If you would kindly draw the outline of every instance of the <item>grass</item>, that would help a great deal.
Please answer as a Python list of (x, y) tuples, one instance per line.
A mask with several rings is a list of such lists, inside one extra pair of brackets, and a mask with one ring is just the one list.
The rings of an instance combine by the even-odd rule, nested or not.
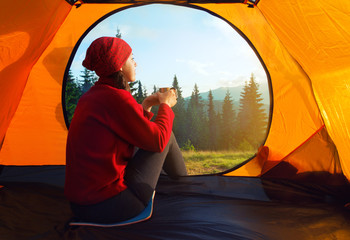
[(224, 151), (183, 151), (182, 153), (187, 167), (188, 175), (194, 175), (209, 174), (221, 172), (230, 169), (253, 156), (256, 152), (246, 152)]

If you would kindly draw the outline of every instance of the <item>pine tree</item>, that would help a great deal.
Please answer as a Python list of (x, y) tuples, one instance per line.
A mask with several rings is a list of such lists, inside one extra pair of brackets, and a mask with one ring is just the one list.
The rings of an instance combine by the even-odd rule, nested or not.
[(117, 32), (115, 36), (116, 36), (116, 37), (121, 39), (122, 37), (122, 36), (121, 32), (119, 28), (117, 28)]
[(216, 150), (221, 150), (224, 148), (219, 144), (221, 144), (220, 139), (221, 133), (222, 135), (221, 131), (222, 115), (220, 111), (218, 111), (215, 117), (216, 127), (216, 132), (217, 140), (215, 144), (216, 148)]
[[(151, 111), (154, 115), (152, 118), (153, 122), (154, 121), (158, 112), (159, 106), (157, 105), (155, 106), (153, 106), (151, 110)], [(155, 86), (157, 85), (154, 85), (152, 94), (156, 93), (158, 90), (159, 89)]]
[(179, 85), (176, 75), (174, 75), (172, 86), (176, 89), (178, 98), (177, 99), (177, 103), (173, 108), (173, 109), (175, 116), (173, 127), (173, 131), (177, 139), (177, 141), (180, 147), (182, 147), (185, 143), (187, 139), (186, 136), (186, 122), (185, 105), (185, 101), (182, 95), (182, 91)]
[(67, 112), (68, 121), (71, 122), (77, 103), (81, 95), (79, 86), (75, 80), (75, 78), (71, 70), (69, 70), (68, 76), (66, 80), (65, 98), (66, 114)]
[(204, 116), (202, 97), (199, 94), (199, 90), (197, 84), (195, 84), (187, 109), (187, 131), (188, 137), (196, 149), (205, 149), (208, 145), (208, 129), (206, 128), (207, 124), (206, 121), (208, 120)]
[(145, 98), (143, 90), (143, 88), (142, 84), (140, 80), (137, 81), (138, 85), (137, 90), (134, 97), (135, 97), (136, 101), (141, 104)]
[(212, 91), (210, 89), (208, 96), (208, 111), (207, 109), (208, 117), (208, 125), (207, 129), (209, 130), (208, 135), (208, 141), (209, 143), (208, 148), (211, 150), (216, 150), (217, 146), (217, 140), (218, 142), (217, 135), (217, 120), (215, 111), (214, 107)]
[(145, 99), (148, 95), (148, 94), (147, 90), (145, 86), (143, 86), (143, 95)]
[(131, 93), (134, 98), (136, 99), (136, 96), (138, 88), (136, 84), (138, 84), (138, 81), (133, 81), (135, 82), (129, 82), (130, 90)]
[(158, 90), (156, 86), (154, 84), (153, 89), (153, 90), (152, 94), (156, 93)]
[(233, 108), (233, 103), (229, 90), (227, 90), (222, 107), (222, 115), (221, 124), (220, 128), (221, 128), (220, 142), (220, 146), (222, 147), (226, 150), (230, 150), (234, 148), (234, 137), (235, 131), (234, 133), (235, 125), (235, 112)]
[(237, 124), (238, 128), (237, 135), (237, 141), (240, 142), (247, 141), (247, 136), (248, 132), (247, 131), (249, 128), (249, 123), (248, 119), (250, 119), (250, 111), (251, 113), (250, 106), (251, 108), (249, 101), (249, 86), (247, 82), (245, 82), (245, 86), (244, 86), (240, 95), (239, 106), (239, 112), (237, 116)]
[(263, 142), (266, 133), (267, 125), (266, 121), (267, 117), (264, 111), (262, 102), (261, 93), (258, 92), (259, 86), (255, 79), (254, 75), (252, 73), (249, 83), (246, 82), (245, 86), (241, 94), (240, 103), (240, 107), (238, 117), (239, 137), (238, 137), (241, 142), (246, 141), (250, 144), (255, 148), (258, 148)]
[(178, 100), (181, 99), (183, 100), (182, 92), (181, 87), (180, 87), (178, 82), (177, 77), (178, 76), (174, 75), (173, 84), (172, 82), (172, 87), (176, 89), (178, 98)]
[(251, 104), (251, 112), (252, 110), (251, 116), (252, 116), (250, 120), (250, 132), (249, 136), (250, 136), (247, 140), (250, 142), (253, 147), (257, 148), (264, 142), (267, 126), (267, 117), (263, 108), (263, 103), (260, 102), (263, 100), (261, 97), (262, 94), (258, 92), (259, 88), (259, 84), (255, 81), (255, 77), (252, 73), (249, 84), (251, 99), (252, 99)]
[(195, 107), (200, 107), (201, 103), (202, 104), (201, 100), (202, 100), (201, 96), (199, 94), (199, 90), (197, 84), (196, 85), (195, 83), (194, 88), (191, 95), (190, 104), (194, 106)]
[(79, 76), (82, 78), (81, 91), (81, 95), (87, 92), (91, 87), (97, 80), (98, 79), (94, 72), (89, 70), (86, 68), (85, 67), (83, 71), (80, 72), (83, 74)]

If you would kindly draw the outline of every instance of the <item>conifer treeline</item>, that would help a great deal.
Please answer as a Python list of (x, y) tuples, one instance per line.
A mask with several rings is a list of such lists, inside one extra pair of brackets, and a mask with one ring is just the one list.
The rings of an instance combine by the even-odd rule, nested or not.
[[(179, 97), (177, 105), (174, 106), (175, 118), (173, 130), (181, 147), (186, 149), (211, 150), (234, 150), (247, 151), (257, 149), (263, 142), (265, 138), (267, 127), (267, 116), (264, 110), (261, 95), (258, 91), (259, 86), (255, 80), (254, 74), (245, 85), (241, 93), (238, 108), (235, 107), (229, 90), (227, 90), (224, 100), (219, 106), (219, 109), (215, 110), (214, 98), (211, 90), (209, 91), (207, 100), (203, 100), (200, 94), (199, 89), (196, 83), (189, 100), (187, 101), (183, 98), (181, 89), (175, 76), (173, 82), (173, 87), (177, 89)], [(238, 109), (238, 113), (234, 110)]]
[(74, 76), (71, 70), (69, 72), (66, 80), (65, 97), (65, 104), (68, 121), (70, 122), (72, 118), (78, 101), (81, 96), (90, 89), (90, 88), (98, 79), (98, 78), (95, 73), (85, 68), (84, 69), (84, 70), (80, 72), (83, 73), (79, 76), (83, 79), (81, 80)]
[[(265, 138), (267, 127), (267, 116), (263, 108), (261, 95), (258, 91), (259, 86), (252, 75), (249, 81), (247, 81), (240, 95), (239, 106), (235, 107), (229, 91), (227, 90), (224, 100), (220, 102), (219, 109), (213, 105), (215, 101), (211, 90), (209, 91), (208, 100), (203, 100), (200, 94), (199, 89), (197, 84), (195, 84), (190, 99), (185, 99), (182, 95), (182, 91), (175, 74), (172, 85), (177, 90), (178, 96), (177, 103), (173, 108), (175, 115), (173, 131), (181, 148), (187, 150), (237, 150), (244, 151), (257, 149), (263, 142)], [(94, 83), (97, 79), (97, 75), (85, 68), (80, 76), (82, 79), (75, 78), (70, 70), (66, 83), (66, 91), (65, 96), (66, 106), (66, 110), (69, 122), (71, 121), (78, 100)], [(148, 94), (140, 80), (130, 84), (131, 92), (137, 102), (141, 103)], [(158, 108), (156, 106), (151, 109), (156, 115)], [(154, 86), (152, 94), (158, 90), (157, 86)], [(235, 109), (239, 109), (237, 113)]]

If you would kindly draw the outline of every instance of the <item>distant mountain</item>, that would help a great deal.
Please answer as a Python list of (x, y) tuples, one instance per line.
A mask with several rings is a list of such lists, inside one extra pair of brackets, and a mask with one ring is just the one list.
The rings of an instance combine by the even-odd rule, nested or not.
[[(244, 86), (239, 86), (235, 87), (223, 87), (216, 89), (212, 90), (213, 98), (214, 108), (216, 112), (220, 112), (222, 109), (223, 100), (224, 100), (227, 90), (229, 90), (231, 95), (231, 99), (233, 100), (233, 104), (234, 104), (233, 108), (236, 112), (236, 114), (239, 110), (239, 103), (240, 95), (242, 91)], [(270, 110), (270, 99), (268, 85), (267, 83), (263, 84), (258, 83), (260, 84), (259, 89), (259, 93), (263, 94), (261, 96), (263, 99), (261, 103), (263, 103), (263, 110), (264, 108), (266, 114), (268, 115)], [(202, 98), (204, 102), (204, 110), (207, 111), (208, 96), (209, 92), (210, 91), (206, 92), (199, 93)], [(185, 97), (186, 102), (187, 104), (190, 99), (190, 97)]]
[[(213, 99), (215, 100), (222, 101), (224, 100), (227, 90), (231, 91), (230, 92), (231, 98), (234, 102), (235, 104), (239, 104), (240, 95), (242, 91), (244, 86), (242, 85), (243, 86), (231, 87), (223, 87), (212, 90)], [(265, 104), (269, 105), (270, 103), (270, 98), (268, 84), (266, 83), (262, 83), (264, 84), (258, 83), (260, 84), (259, 89), (259, 93), (263, 94), (261, 96), (263, 99), (262, 103)], [(203, 100), (207, 101), (208, 97), (209, 91), (205, 92), (201, 92), (200, 95), (201, 96)], [(187, 97), (186, 100), (190, 99), (190, 97)]]

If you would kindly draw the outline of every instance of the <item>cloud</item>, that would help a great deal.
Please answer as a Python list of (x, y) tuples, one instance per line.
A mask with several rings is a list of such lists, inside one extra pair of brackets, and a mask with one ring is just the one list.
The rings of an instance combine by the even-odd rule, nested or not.
[(240, 75), (238, 76), (237, 76), (230, 78), (223, 76), (220, 78), (218, 82), (219, 86), (224, 87), (233, 87), (240, 86), (245, 84), (245, 82), (249, 80), (249, 77), (241, 75)]
[(190, 60), (176, 59), (176, 62), (181, 63), (183, 63), (187, 65), (192, 71), (196, 73), (204, 76), (208, 76), (209, 74), (209, 73), (208, 69), (214, 65), (213, 63), (209, 62), (202, 62), (194, 60)]
[(207, 71), (209, 66), (213, 65), (214, 64), (206, 63), (202, 63), (197, 61), (191, 60), (189, 60), (188, 63), (191, 68), (193, 68), (194, 71), (199, 74), (204, 75), (209, 75), (208, 71)]
[(254, 74), (255, 80), (260, 86), (267, 87), (267, 77), (264, 70), (262, 69), (256, 69), (249, 73), (250, 74), (236, 75), (234, 76), (233, 74), (228, 72), (224, 73), (225, 72), (220, 72), (220, 77), (218, 81), (217, 82), (218, 86), (225, 87), (233, 87), (245, 85), (245, 83), (249, 81), (252, 73)]
[(233, 73), (229, 71), (224, 71), (222, 70), (217, 73), (221, 76), (228, 77), (234, 76), (233, 75)]

